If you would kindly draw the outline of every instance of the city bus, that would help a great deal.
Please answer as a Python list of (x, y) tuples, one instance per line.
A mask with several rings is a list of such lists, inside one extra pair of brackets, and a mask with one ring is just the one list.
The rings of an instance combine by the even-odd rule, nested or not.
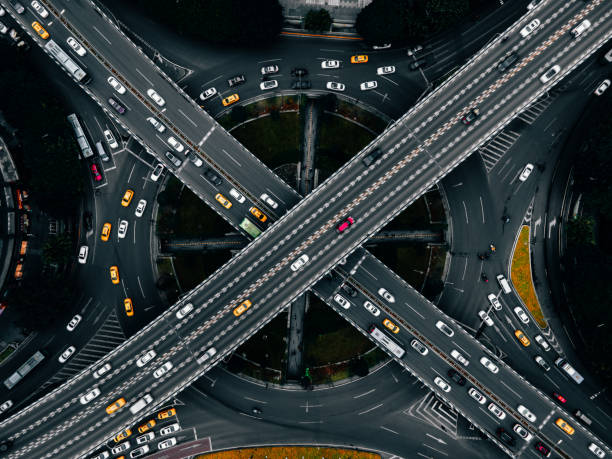
[(87, 139), (80, 123), (76, 114), (72, 114), (68, 115), (67, 119), (71, 125), (75, 134), (79, 147), (80, 147), (83, 158), (87, 158), (92, 156), (93, 152)]
[(248, 219), (244, 218), (242, 222), (241, 222), (239, 226), (247, 233), (254, 238), (255, 238), (261, 234), (261, 230)]
[(45, 49), (69, 72), (78, 82), (86, 84), (90, 82), (91, 78), (54, 40), (49, 40), (45, 45)]
[(17, 371), (4, 381), (4, 385), (9, 389), (13, 387), (40, 363), (45, 357), (41, 351), (38, 351), (32, 355), (26, 362), (17, 369)]
[(402, 358), (405, 353), (405, 350), (389, 337), (375, 326), (376, 325), (371, 325), (369, 331), (372, 337), (386, 349), (398, 358)]

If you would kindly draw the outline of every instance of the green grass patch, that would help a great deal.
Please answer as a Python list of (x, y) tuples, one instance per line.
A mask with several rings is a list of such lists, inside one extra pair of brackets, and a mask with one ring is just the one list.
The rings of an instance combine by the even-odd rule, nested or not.
[(242, 125), (231, 131), (232, 135), (265, 164), (272, 169), (287, 163), (296, 163), (302, 159), (301, 146), (301, 135), (302, 129), (300, 116), (296, 113), (281, 113), (276, 121), (271, 115)]
[(284, 366), (283, 362), (286, 353), (287, 319), (287, 312), (282, 312), (262, 328), (258, 333), (253, 336), (236, 351), (236, 353), (265, 367), (281, 370), (284, 374)]
[(538, 325), (542, 328), (547, 327), (547, 323), (544, 317), (536, 295), (531, 273), (530, 256), (530, 246), (529, 242), (530, 234), (530, 227), (524, 224), (521, 229), (512, 258), (511, 276), (512, 282), (520, 297)]

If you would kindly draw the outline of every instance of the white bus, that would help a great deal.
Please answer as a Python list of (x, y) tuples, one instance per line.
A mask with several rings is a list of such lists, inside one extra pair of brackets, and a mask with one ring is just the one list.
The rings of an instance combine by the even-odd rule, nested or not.
[(55, 41), (50, 40), (45, 44), (45, 48), (77, 81), (87, 84), (92, 80), (87, 73), (66, 53), (63, 50)]
[(71, 125), (75, 134), (77, 142), (81, 150), (82, 156), (85, 158), (91, 157), (93, 155), (93, 151), (90, 146), (76, 114), (72, 114), (68, 115), (67, 119)]
[(555, 362), (555, 364), (568, 374), (577, 384), (580, 384), (584, 379), (566, 360), (562, 358), (558, 358)]
[(22, 365), (17, 369), (17, 371), (4, 381), (4, 385), (9, 389), (13, 387), (41, 362), (45, 358), (41, 351), (37, 351)]
[(371, 325), (369, 331), (372, 337), (386, 349), (398, 358), (402, 358), (405, 353), (405, 350), (384, 333), (380, 330), (374, 325)]

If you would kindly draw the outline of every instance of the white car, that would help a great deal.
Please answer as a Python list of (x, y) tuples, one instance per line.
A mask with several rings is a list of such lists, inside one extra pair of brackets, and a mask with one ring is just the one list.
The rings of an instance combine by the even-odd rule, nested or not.
[(360, 84), (360, 88), (362, 91), (369, 90), (377, 88), (377, 81), (368, 81)]
[(231, 188), (229, 194), (233, 197), (234, 197), (238, 203), (244, 203), (245, 199), (245, 197), (236, 190), (237, 189)]
[(64, 363), (73, 355), (76, 350), (77, 349), (73, 346), (69, 346), (69, 347), (65, 349), (59, 357), (58, 360), (60, 363)]
[(478, 313), (478, 315), (483, 322), (488, 326), (493, 326), (494, 324), (493, 320), (491, 318), (484, 310), (480, 310)]
[(387, 49), (391, 47), (391, 43), (387, 43), (385, 44), (377, 45), (373, 45), (372, 48), (374, 50), (378, 50)]
[(327, 82), (326, 84), (326, 88), (332, 90), (341, 92), (345, 91), (345, 85), (341, 83), (333, 82)]
[(514, 432), (516, 432), (522, 439), (526, 441), (530, 441), (533, 437), (534, 436), (530, 433), (524, 428), (519, 424), (515, 424), (513, 427)]
[(4, 8), (0, 6), (0, 16), (4, 16), (6, 12)]
[(160, 431), (160, 435), (162, 436), (167, 435), (174, 432), (178, 431), (180, 428), (178, 423), (174, 423), (161, 429)]
[(298, 271), (299, 270), (308, 263), (309, 259), (308, 255), (304, 254), (302, 254), (298, 259), (291, 264), (290, 269), (294, 272)]
[(445, 392), (450, 392), (451, 388), (450, 386), (445, 380), (438, 376), (437, 375), (434, 379), (434, 383), (441, 389)]
[(37, 1), (35, 0), (31, 2), (31, 5), (42, 18), (47, 18), (49, 14), (48, 11)]
[(106, 363), (93, 372), (93, 378), (98, 379), (111, 370), (111, 365), (108, 363)]
[(161, 450), (169, 448), (175, 445), (176, 445), (176, 438), (174, 437), (168, 439), (158, 443), (158, 449)]
[(112, 454), (118, 454), (130, 448), (130, 444), (129, 441), (126, 441), (111, 449)]
[(499, 407), (493, 403), (490, 403), (488, 406), (489, 411), (491, 412), (497, 417), (501, 420), (505, 419), (506, 415), (506, 413)]
[(395, 301), (395, 299), (393, 295), (388, 291), (384, 288), (379, 288), (378, 293), (383, 298), (390, 303), (394, 303)]
[(7, 33), (9, 29), (8, 28), (4, 23), (0, 22), (0, 32), (1, 34), (5, 34)]
[(474, 399), (481, 405), (486, 403), (486, 397), (481, 393), (477, 390), (472, 387), (468, 390), (468, 394)]
[(480, 359), (480, 363), (486, 368), (490, 371), (495, 374), (499, 372), (499, 368), (492, 362), (486, 357), (481, 357)]
[(81, 321), (82, 320), (82, 316), (78, 314), (76, 314), (71, 320), (66, 327), (66, 329), (70, 332), (74, 330)]
[(326, 69), (336, 69), (340, 67), (340, 61), (338, 60), (326, 60), (321, 62), (321, 68)]
[(424, 356), (428, 354), (428, 350), (426, 346), (422, 343), (416, 339), (413, 339), (410, 344), (411, 344), (411, 347)]
[(142, 217), (143, 214), (146, 208), (147, 202), (146, 200), (142, 199), (138, 201), (138, 204), (135, 210), (135, 216), (138, 217)]
[(200, 94), (200, 96), (199, 96), (202, 101), (204, 101), (212, 97), (217, 94), (217, 92), (216, 88), (212, 87), (210, 88), (209, 88)]
[(81, 264), (85, 264), (87, 260), (88, 254), (88, 246), (84, 245), (80, 247), (78, 257), (78, 262)]
[(383, 66), (385, 67), (381, 67), (377, 68), (377, 75), (386, 75), (395, 73), (396, 69), (395, 66)]
[(138, 367), (142, 367), (148, 363), (150, 361), (156, 356), (156, 352), (153, 350), (149, 350), (143, 355), (139, 358), (138, 359), (136, 363)]
[(278, 205), (267, 193), (265, 193), (260, 196), (260, 199), (266, 203), (269, 206), (274, 209), (275, 209), (279, 206)]
[(522, 322), (525, 324), (529, 323), (529, 319), (527, 315), (524, 310), (520, 307), (515, 307), (514, 310), (515, 313), (521, 321)]
[(520, 34), (523, 38), (526, 37), (539, 27), (541, 23), (539, 19), (535, 18), (531, 22), (521, 29)]
[(118, 144), (110, 130), (106, 130), (103, 132), (105, 139), (109, 145), (112, 149), (118, 148)]
[(441, 321), (436, 321), (436, 326), (438, 329), (449, 337), (452, 337), (454, 334), (454, 332), (448, 325)]
[(336, 294), (334, 297), (334, 301), (339, 304), (339, 305), (345, 309), (348, 309), (350, 306), (350, 302), (340, 294)]
[(605, 457), (605, 452), (599, 447), (596, 444), (592, 443), (591, 442), (588, 448), (589, 450), (590, 451), (599, 458), (601, 459)]
[(153, 432), (149, 432), (136, 438), (136, 443), (139, 444), (147, 443), (155, 438), (155, 433)]
[(96, 387), (82, 396), (80, 398), (80, 403), (84, 405), (88, 403), (92, 400), (99, 396), (101, 392), (99, 388)]
[(165, 105), (165, 100), (153, 89), (151, 88), (147, 90), (147, 95), (160, 107)]
[(173, 366), (172, 362), (168, 361), (154, 371), (153, 375), (155, 378), (159, 378), (173, 368)]
[(598, 86), (594, 92), (595, 95), (599, 96), (603, 94), (611, 84), (611, 80), (610, 79), (606, 79)]
[(0, 406), (0, 413), (2, 413), (6, 411), (13, 406), (13, 402), (11, 400), (7, 400), (1, 405)]
[(543, 0), (532, 0), (527, 6), (527, 10), (531, 10), (533, 9), (540, 4)]
[(158, 163), (155, 167), (151, 173), (150, 178), (153, 182), (156, 182), (162, 174), (164, 169), (164, 165), (162, 163)]
[(536, 335), (534, 338), (537, 343), (542, 347), (544, 351), (548, 352), (551, 348), (551, 347), (545, 340), (541, 335)]
[(369, 301), (365, 301), (363, 304), (364, 307), (371, 313), (376, 317), (378, 317), (380, 314), (380, 310)]
[(533, 170), (534, 166), (532, 165), (534, 164), (528, 163), (524, 168), (519, 177), (519, 181), (523, 182), (526, 181), (529, 176)]
[(517, 408), (517, 409), (521, 415), (522, 415), (526, 418), (531, 422), (535, 422), (537, 418), (536, 417), (531, 411), (524, 406), (519, 404)]
[(149, 447), (148, 445), (144, 445), (130, 452), (130, 458), (132, 459), (143, 456), (144, 455), (149, 452)]
[(216, 354), (216, 348), (212, 347), (206, 351), (199, 356), (198, 356), (196, 360), (198, 364), (202, 364), (208, 360)]
[(192, 303), (188, 303), (179, 309), (176, 314), (177, 319), (182, 319), (194, 309), (194, 307)]
[(72, 49), (80, 56), (82, 57), (86, 55), (86, 51), (84, 47), (73, 37), (67, 37), (67, 42)]
[(125, 237), (127, 233), (128, 225), (128, 221), (126, 220), (120, 220), (119, 226), (118, 229), (118, 237), (121, 238), (125, 238)]
[(273, 89), (278, 87), (278, 81), (276, 80), (271, 80), (267, 81), (264, 81), (260, 83), (260, 89), (262, 90), (266, 90)]
[(269, 66), (265, 66), (261, 68), (261, 74), (264, 75), (273, 74), (278, 72), (279, 71), (279, 67), (275, 65), (271, 65)]
[(120, 94), (124, 94), (126, 92), (126, 88), (113, 77), (111, 76), (107, 78), (107, 82)]
[(548, 82), (556, 75), (560, 72), (561, 68), (559, 65), (554, 65), (540, 77), (540, 79), (541, 83), (545, 84)]
[(166, 128), (165, 127), (160, 121), (153, 117), (148, 117), (147, 120), (158, 132), (162, 133), (164, 132)]
[(469, 360), (468, 360), (460, 353), (456, 350), (454, 349), (452, 350), (451, 351), (451, 356), (459, 362), (465, 366), (468, 366), (469, 364)]
[(168, 139), (168, 143), (178, 152), (180, 153), (184, 151), (184, 147), (182, 143), (181, 143), (176, 139), (172, 136), (171, 135)]
[(494, 309), (500, 311), (502, 308), (502, 306), (498, 298), (495, 294), (489, 294), (487, 298)]

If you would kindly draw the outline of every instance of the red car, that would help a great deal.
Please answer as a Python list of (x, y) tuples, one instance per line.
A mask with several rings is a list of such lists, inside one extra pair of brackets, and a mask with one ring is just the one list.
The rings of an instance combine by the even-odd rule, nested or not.
[(340, 233), (344, 232), (344, 231), (354, 223), (354, 219), (351, 217), (347, 217), (345, 220), (340, 223), (337, 227), (337, 232)]
[(566, 403), (567, 400), (561, 395), (555, 392), (553, 392), (553, 396), (560, 402), (562, 403)]
[(95, 181), (101, 181), (102, 179), (102, 177), (98, 170), (97, 166), (96, 164), (92, 164), (91, 167), (91, 171), (94, 177)]
[(541, 455), (545, 457), (550, 457), (551, 453), (551, 450), (545, 445), (541, 442), (537, 442), (535, 445), (535, 449), (540, 452)]

